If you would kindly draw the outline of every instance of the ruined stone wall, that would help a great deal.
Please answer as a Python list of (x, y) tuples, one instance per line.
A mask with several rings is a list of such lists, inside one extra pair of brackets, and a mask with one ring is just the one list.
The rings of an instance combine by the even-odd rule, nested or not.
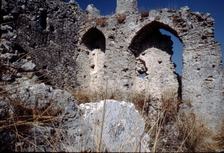
[(1, 81), (12, 81), (25, 75), (29, 74), (28, 79), (34, 75), (37, 75), (41, 81), (61, 88), (66, 86), (73, 87), (77, 86), (76, 79), (76, 64), (73, 58), (76, 54), (76, 43), (78, 39), (77, 33), (85, 15), (76, 2), (69, 4), (59, 0), (53, 1), (38, 0), (36, 1), (3, 1), (3, 6), (1, 10), (2, 19), (1, 24), (1, 66), (3, 70), (1, 72)]
[[(133, 37), (133, 43), (127, 43), (127, 39), (130, 34), (130, 26), (134, 29), (135, 23), (141, 16), (134, 14), (136, 15), (125, 16), (125, 19), (121, 23), (120, 20), (121, 16), (116, 14), (111, 17), (106, 17), (95, 19), (88, 19), (86, 23), (80, 28), (80, 36), (79, 47), (80, 51), (78, 54), (76, 61), (80, 69), (77, 73), (77, 80), (83, 90), (88, 91), (97, 95), (106, 96), (101, 94), (107, 94), (107, 98), (136, 102), (147, 100), (148, 106), (148, 112), (154, 121), (153, 116), (157, 114), (159, 109), (161, 109), (163, 104), (162, 101), (165, 93), (174, 98), (178, 99), (178, 86), (179, 88), (178, 76), (174, 70), (174, 64), (170, 60), (173, 53), (172, 48), (172, 42), (169, 36), (163, 35), (160, 33), (158, 28), (154, 27), (152, 31), (149, 31), (147, 36), (143, 38), (136, 37), (136, 39)], [(87, 42), (86, 37), (90, 39), (94, 35), (96, 36)], [(131, 50), (134, 46), (138, 48), (134, 51)], [(105, 22), (105, 25), (101, 25), (101, 22)], [(138, 41), (139, 38), (140, 42), (134, 42), (135, 40)], [(177, 102), (173, 107), (177, 107)], [(103, 56), (100, 60), (99, 56)], [(93, 59), (95, 59), (95, 63), (93, 63)], [(97, 61), (101, 61), (100, 65)], [(87, 61), (84, 64), (83, 61)]]
[[(99, 93), (105, 91), (106, 84), (108, 90), (107, 94), (116, 95), (122, 99), (132, 101), (134, 92), (144, 97), (151, 97), (150, 101), (157, 101), (153, 104), (157, 107), (166, 92), (177, 93), (173, 96), (178, 96), (178, 91), (181, 91), (182, 102), (181, 107), (181, 111), (191, 111), (199, 117), (205, 117), (208, 122), (219, 123), (223, 116), (223, 88), (222, 77), (223, 75), (220, 43), (214, 41), (214, 20), (209, 13), (204, 14), (197, 12), (191, 12), (188, 7), (184, 7), (179, 10), (170, 10), (168, 9), (154, 10), (140, 14), (117, 14), (110, 16), (88, 19), (86, 23), (80, 27), (79, 37), (82, 38), (79, 42), (80, 46), (80, 55), (87, 60), (90, 54), (95, 48), (100, 49), (104, 55), (104, 65), (100, 70), (100, 82), (103, 82), (101, 88), (94, 89)], [(174, 66), (170, 59), (172, 55), (172, 44), (170, 38), (159, 33), (161, 27), (175, 35), (182, 42), (184, 47), (183, 52), (183, 59), (182, 82), (180, 82), (174, 70)], [(81, 42), (90, 31), (95, 31), (96, 37), (99, 33), (105, 42), (103, 48), (97, 45), (92, 48), (90, 48)], [(98, 82), (97, 76), (92, 79), (92, 75), (89, 73), (94, 67), (88, 66), (88, 62), (84, 64), (81, 62), (86, 75), (80, 73), (80, 77), (85, 76), (84, 86), (89, 87), (94, 82)], [(209, 124), (210, 128), (216, 128), (216, 124)], [(144, 73), (144, 79), (138, 76)], [(92, 44), (97, 43), (92, 40)], [(82, 60), (77, 60), (77, 64)], [(182, 89), (178, 90), (178, 86)], [(102, 79), (104, 76), (104, 82)]]
[(135, 0), (117, 0), (116, 14), (131, 13), (131, 14), (134, 13), (138, 13), (138, 8), (137, 1)]
[[(137, 13), (137, 1), (132, 1), (132, 7), (124, 7), (127, 1), (123, 0), (117, 0), (118, 4), (116, 14), (103, 17), (99, 16), (99, 12), (91, 6), (85, 13), (81, 10), (76, 2), (70, 3), (66, 3), (62, 1), (39, 1), (3, 1), (1, 12), (1, 54), (0, 58), (1, 64), (1, 84), (14, 81), (16, 79), (26, 75), (28, 79), (35, 75), (39, 77), (39, 81), (46, 82), (60, 88), (80, 88), (102, 99), (107, 98), (124, 100), (134, 102), (136, 97), (146, 99), (150, 105), (148, 111), (152, 113), (161, 108), (164, 95), (171, 95), (175, 98), (182, 97), (181, 111), (193, 112), (197, 116), (203, 116), (210, 122), (209, 127), (214, 128), (223, 117), (223, 75), (220, 43), (214, 41), (214, 20), (209, 13), (205, 14), (197, 12), (191, 12), (188, 7), (184, 7), (179, 10), (160, 9), (142, 13)], [(171, 57), (173, 53), (172, 48), (172, 42), (169, 36), (163, 35), (158, 31), (162, 28), (175, 35), (183, 44), (183, 59), (182, 82), (180, 82), (179, 77), (175, 72)], [(180, 105), (176, 102), (175, 106)]]

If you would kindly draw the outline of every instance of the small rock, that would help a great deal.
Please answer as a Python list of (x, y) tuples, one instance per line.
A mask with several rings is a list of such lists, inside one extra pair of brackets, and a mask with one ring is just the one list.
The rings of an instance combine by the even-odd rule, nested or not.
[(28, 74), (27, 72), (27, 78), (30, 79), (33, 77), (34, 73), (33, 72), (29, 72)]
[(24, 71), (33, 71), (36, 66), (37, 65), (31, 62), (33, 61), (30, 61), (26, 63), (21, 66), (21, 69)]

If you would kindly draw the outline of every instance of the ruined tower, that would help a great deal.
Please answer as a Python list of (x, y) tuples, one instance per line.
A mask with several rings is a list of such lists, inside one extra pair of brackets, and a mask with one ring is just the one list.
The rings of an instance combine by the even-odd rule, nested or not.
[(138, 11), (138, 9), (137, 0), (117, 0), (116, 14), (121, 14), (129, 12), (130, 13), (137, 13)]

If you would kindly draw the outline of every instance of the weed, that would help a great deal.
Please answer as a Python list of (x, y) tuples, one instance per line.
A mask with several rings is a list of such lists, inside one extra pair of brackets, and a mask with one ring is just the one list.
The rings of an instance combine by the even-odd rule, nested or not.
[[(194, 152), (203, 151), (224, 151), (224, 123), (222, 120), (222, 128), (218, 131), (211, 131), (205, 127), (206, 123), (203, 119), (197, 120), (193, 114), (178, 114), (177, 106), (179, 102), (179, 100), (171, 89), (163, 93), (162, 100), (163, 104), (158, 112), (156, 121), (152, 124), (146, 116), (147, 106), (151, 99), (150, 96), (143, 97), (136, 94), (133, 97), (133, 102), (140, 113), (144, 115), (146, 124), (145, 131), (150, 137), (150, 142), (148, 146), (152, 152), (177, 151), (190, 151)], [(19, 104), (22, 102), (18, 99), (8, 99), (10, 104), (14, 107), (14, 115), (5, 119), (1, 119), (0, 124), (0, 131), (4, 130), (13, 133), (15, 136), (15, 141), (10, 142), (9, 146), (3, 146), (1, 151), (14, 147), (13, 151), (25, 151), (29, 146), (35, 150), (33, 151), (44, 151), (39, 145), (40, 138), (38, 138), (41, 132), (40, 126), (52, 126), (51, 130), (42, 135), (48, 135), (49, 139), (42, 138), (44, 143), (52, 148), (53, 151), (60, 151), (56, 145), (61, 142), (71, 145), (68, 137), (66, 143), (63, 139), (67, 136), (62, 132), (66, 129), (55, 124), (55, 120), (59, 118), (58, 114), (51, 114), (51, 106), (45, 107), (41, 113), (32, 108), (27, 108)], [(74, 93), (79, 100), (84, 103), (88, 101), (94, 101), (94, 96), (90, 91), (86, 91), (80, 88), (75, 91)], [(102, 151), (102, 133), (98, 133), (99, 137), (92, 145), (96, 144), (98, 151)], [(108, 97), (106, 93), (102, 93), (101, 97), (96, 98), (100, 98)], [(33, 141), (25, 141), (27, 136), (33, 139)], [(174, 137), (176, 132), (179, 132), (178, 137)], [(103, 124), (101, 124), (101, 131), (103, 131)], [(2, 93), (6, 95), (6, 92)], [(104, 107), (106, 107), (106, 102)]]
[(99, 25), (101, 27), (105, 27), (107, 24), (107, 18), (105, 17), (103, 17), (101, 18), (87, 19), (86, 22), (96, 22), (98, 26)]
[(117, 13), (116, 18), (118, 22), (119, 24), (120, 22), (120, 24), (124, 22), (126, 18), (126, 14), (118, 14)]
[(217, 152), (224, 151), (224, 123), (223, 119), (220, 123), (220, 127), (222, 127), (218, 130), (212, 130), (208, 129), (207, 124), (204, 118), (202, 117), (198, 117), (196, 118), (194, 114), (188, 114), (184, 113), (179, 115), (178, 123), (179, 125), (179, 129), (180, 133), (182, 133), (181, 137), (182, 139), (182, 144), (185, 144), (189, 151), (196, 152)]
[(150, 16), (149, 15), (149, 11), (143, 11), (140, 13), (142, 18)]

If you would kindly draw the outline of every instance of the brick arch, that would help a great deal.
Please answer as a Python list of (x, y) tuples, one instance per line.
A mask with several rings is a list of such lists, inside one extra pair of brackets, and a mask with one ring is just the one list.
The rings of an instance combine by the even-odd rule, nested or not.
[(106, 44), (106, 40), (104, 35), (101, 31), (96, 28), (91, 28), (83, 35), (81, 44), (83, 44), (90, 50), (99, 49), (104, 52), (105, 52)]

